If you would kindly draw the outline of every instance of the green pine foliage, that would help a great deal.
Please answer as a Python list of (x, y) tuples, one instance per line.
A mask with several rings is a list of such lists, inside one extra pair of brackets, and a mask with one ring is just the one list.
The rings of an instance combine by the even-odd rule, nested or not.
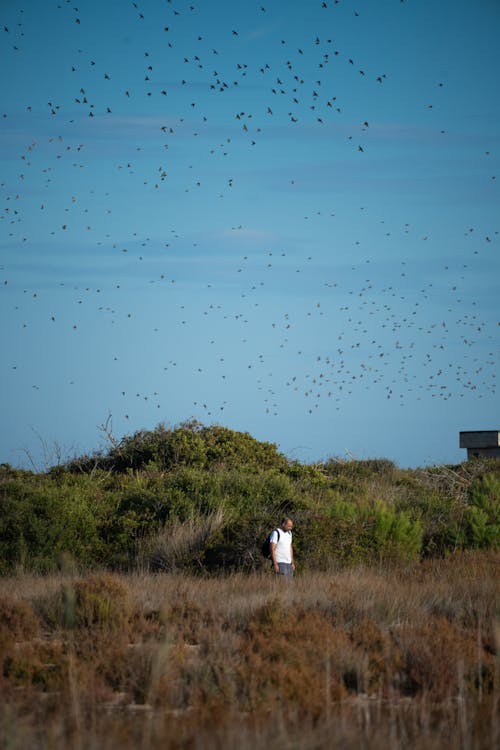
[(458, 549), (497, 549), (500, 544), (500, 461), (469, 461), (459, 465), (403, 470), (387, 459), (355, 460), (330, 459), (322, 463), (305, 464), (287, 459), (274, 444), (258, 441), (249, 434), (191, 421), (171, 429), (161, 425), (151, 431), (141, 431), (114, 443), (108, 452), (84, 456), (40, 474), (0, 466), (0, 575), (21, 570), (41, 573), (71, 567), (81, 570), (187, 570), (206, 573), (234, 570), (256, 571), (265, 564), (259, 552), (262, 541), (285, 513), (295, 519), (294, 544), (299, 571), (374, 562), (389, 564), (436, 556), (442, 557)]

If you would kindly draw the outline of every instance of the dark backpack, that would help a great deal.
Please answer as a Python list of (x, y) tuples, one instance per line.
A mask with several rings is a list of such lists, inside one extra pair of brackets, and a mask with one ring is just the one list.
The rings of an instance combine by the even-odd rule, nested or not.
[[(267, 559), (271, 559), (271, 557), (270, 538), (273, 532), (270, 532), (262, 545), (261, 550), (263, 556)], [(279, 529), (275, 529), (277, 531), (278, 537), (278, 541), (280, 537), (280, 533)]]

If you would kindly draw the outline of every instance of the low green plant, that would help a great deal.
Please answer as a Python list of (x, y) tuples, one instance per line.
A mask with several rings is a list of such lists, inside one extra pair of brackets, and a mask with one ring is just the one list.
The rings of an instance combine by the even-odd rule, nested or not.
[(472, 484), (470, 492), (470, 505), (466, 513), (467, 532), (466, 530), (468, 546), (481, 549), (500, 548), (500, 474), (492, 473), (483, 476)]

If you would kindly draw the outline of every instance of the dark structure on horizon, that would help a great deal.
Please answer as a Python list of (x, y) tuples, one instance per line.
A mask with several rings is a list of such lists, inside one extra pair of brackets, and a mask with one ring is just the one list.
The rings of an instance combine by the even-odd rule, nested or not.
[(464, 431), (460, 432), (460, 448), (467, 448), (467, 459), (479, 457), (495, 458), (500, 459), (500, 431)]

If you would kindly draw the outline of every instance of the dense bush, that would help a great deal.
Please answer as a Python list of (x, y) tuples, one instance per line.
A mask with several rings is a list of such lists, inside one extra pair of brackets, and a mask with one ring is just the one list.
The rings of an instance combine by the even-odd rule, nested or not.
[(192, 569), (208, 571), (233, 569), (256, 570), (264, 564), (259, 551), (262, 540), (286, 513), (297, 521), (294, 542), (299, 569), (318, 569), (361, 562), (394, 562), (444, 554), (461, 548), (497, 549), (500, 543), (500, 467), (497, 461), (472, 461), (457, 465), (405, 471), (386, 459), (342, 461), (334, 459), (313, 466), (286, 459), (273, 444), (259, 442), (247, 434), (191, 421), (171, 430), (161, 425), (151, 432), (142, 431), (113, 444), (108, 453), (84, 457), (40, 474), (0, 466), (0, 574), (19, 569), (44, 572), (72, 565), (80, 570), (103, 569), (130, 569), (151, 564), (161, 569)]
[(17, 474), (16, 478), (0, 479), (0, 574), (17, 567), (46, 573), (63, 560), (68, 551), (83, 567), (95, 564), (100, 557), (101, 541), (99, 534), (99, 507), (92, 486), (77, 487), (63, 483), (59, 484), (50, 477)]
[(288, 463), (285, 457), (279, 453), (275, 444), (258, 441), (249, 434), (235, 431), (218, 426), (204, 426), (195, 420), (191, 420), (174, 429), (170, 429), (161, 424), (151, 431), (141, 430), (116, 442), (106, 455), (97, 454), (76, 459), (67, 464), (67, 470), (87, 472), (96, 466), (118, 472), (149, 469), (160, 471), (169, 471), (176, 467), (183, 466), (203, 468), (216, 467), (237, 467), (244, 466), (258, 470), (274, 467), (284, 469)]
[(470, 504), (466, 518), (466, 546), (485, 549), (500, 547), (500, 474), (491, 473), (481, 477), (472, 484), (470, 494)]

